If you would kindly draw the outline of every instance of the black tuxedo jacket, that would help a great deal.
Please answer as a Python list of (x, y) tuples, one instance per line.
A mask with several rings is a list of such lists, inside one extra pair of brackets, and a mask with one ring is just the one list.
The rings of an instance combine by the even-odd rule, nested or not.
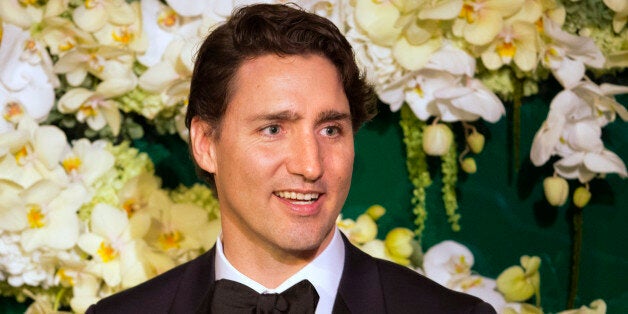
[[(405, 267), (386, 261), (374, 258), (355, 247), (343, 236), (345, 247), (345, 264), (334, 306), (333, 313), (463, 313), (475, 314), (495, 313), (494, 309), (488, 304), (475, 297), (450, 290)], [(212, 290), (215, 278), (214, 273), (215, 247), (206, 253), (191, 261), (176, 267), (171, 270), (137, 286), (103, 299), (87, 310), (87, 314), (123, 313), (207, 313), (207, 296)]]

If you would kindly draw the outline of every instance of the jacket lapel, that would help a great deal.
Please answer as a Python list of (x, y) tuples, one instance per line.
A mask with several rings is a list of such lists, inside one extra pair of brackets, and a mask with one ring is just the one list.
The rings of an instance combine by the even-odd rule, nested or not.
[(345, 260), (343, 272), (334, 305), (333, 313), (385, 313), (384, 295), (380, 281), (378, 268), (374, 259), (351, 244), (346, 237), (342, 233), (342, 237), (345, 245)]
[[(174, 301), (167, 313), (191, 313), (198, 312), (205, 302), (204, 301), (208, 293), (213, 290), (215, 278), (214, 266), (215, 260), (215, 247), (214, 247), (199, 258), (192, 261), (186, 269), (179, 281)], [(202, 313), (208, 313), (206, 311)]]

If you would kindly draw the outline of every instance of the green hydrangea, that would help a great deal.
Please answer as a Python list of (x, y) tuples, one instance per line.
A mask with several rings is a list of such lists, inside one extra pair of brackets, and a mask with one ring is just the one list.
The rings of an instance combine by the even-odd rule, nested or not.
[(107, 149), (114, 156), (115, 160), (112, 171), (108, 171), (104, 175), (94, 182), (94, 194), (90, 202), (82, 206), (79, 212), (79, 217), (84, 220), (88, 220), (91, 215), (91, 211), (96, 204), (103, 203), (115, 206), (119, 205), (118, 193), (130, 179), (144, 172), (154, 172), (154, 166), (148, 155), (140, 152), (137, 148), (130, 147), (130, 143), (125, 141), (118, 145), (108, 144)]
[(115, 99), (121, 104), (119, 106), (121, 110), (128, 113), (131, 112), (137, 113), (150, 120), (154, 119), (164, 108), (165, 104), (163, 103), (159, 94), (150, 93), (139, 88), (135, 88), (135, 89)]

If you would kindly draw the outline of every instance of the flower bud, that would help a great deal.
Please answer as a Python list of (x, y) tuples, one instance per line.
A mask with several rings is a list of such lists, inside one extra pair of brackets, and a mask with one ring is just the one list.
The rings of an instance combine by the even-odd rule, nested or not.
[(587, 205), (590, 200), (592, 195), (590, 191), (586, 188), (582, 186), (580, 186), (574, 191), (573, 200), (574, 205), (578, 207), (578, 208), (582, 208)]
[(386, 213), (386, 209), (382, 206), (377, 204), (371, 206), (367, 209), (366, 214), (370, 216), (374, 221), (376, 221), (382, 216)]
[(461, 169), (467, 173), (472, 174), (476, 172), (477, 170), (477, 166), (475, 160), (471, 157), (465, 157), (461, 164)]
[(545, 196), (549, 203), (553, 206), (562, 206), (566, 201), (567, 197), (569, 193), (569, 187), (567, 182), (564, 178), (558, 177), (547, 177), (543, 183)]
[(443, 124), (433, 124), (435, 125), (430, 125), (425, 128), (423, 136), (423, 148), (426, 154), (432, 156), (442, 156), (446, 154), (451, 146), (453, 139), (453, 133), (447, 125)]
[(474, 131), (469, 135), (467, 136), (466, 140), (468, 145), (470, 149), (473, 153), (478, 154), (482, 151), (485, 143), (485, 139), (484, 135), (476, 131)]

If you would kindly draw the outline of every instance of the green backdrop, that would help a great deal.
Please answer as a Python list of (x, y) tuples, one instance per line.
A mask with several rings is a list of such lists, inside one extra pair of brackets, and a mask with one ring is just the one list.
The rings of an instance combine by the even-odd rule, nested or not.
[[(555, 312), (566, 308), (571, 246), (570, 217), (571, 209), (568, 205), (558, 208), (550, 207), (544, 199), (541, 180), (552, 172), (550, 166), (538, 168), (531, 166), (528, 156), (533, 136), (546, 116), (553, 92), (547, 92), (525, 100), (522, 108), (521, 125), (521, 167), (515, 171), (511, 164), (509, 124), (506, 116), (496, 124), (485, 124), (481, 129), (488, 139), (484, 151), (477, 156), (478, 172), (472, 175), (460, 174), (458, 192), (461, 231), (453, 232), (449, 227), (440, 196), (440, 176), (436, 170), (433, 184), (428, 189), (428, 218), (423, 240), (424, 249), (446, 239), (453, 239), (469, 247), (475, 256), (474, 270), (485, 276), (496, 278), (503, 269), (519, 263), (520, 255), (537, 255), (542, 258), (541, 275), (542, 304), (546, 312)], [(622, 180), (616, 175), (610, 175), (604, 180), (593, 180), (592, 185), (593, 197), (590, 204), (584, 208), (584, 232), (580, 281), (577, 305), (589, 304), (593, 299), (602, 298), (608, 303), (608, 313), (628, 313), (628, 251), (626, 247), (625, 225), (628, 220), (628, 180)], [(402, 132), (399, 126), (399, 113), (392, 113), (382, 104), (379, 115), (359, 132), (356, 139), (356, 156), (352, 188), (342, 215), (353, 219), (370, 205), (381, 204), (389, 211), (380, 220), (379, 237), (397, 225), (413, 228), (410, 199), (412, 185), (408, 182)], [(190, 184), (196, 181), (185, 145), (177, 136), (160, 136), (149, 133), (136, 146), (149, 153), (156, 164), (157, 173), (164, 179), (164, 184), (171, 187), (180, 182)], [(619, 121), (604, 128), (604, 138), (608, 148), (628, 161), (628, 123)], [(0, 302), (0, 313), (22, 313), (26, 306), (4, 297)], [(620, 102), (628, 105), (628, 97), (621, 97)]]

